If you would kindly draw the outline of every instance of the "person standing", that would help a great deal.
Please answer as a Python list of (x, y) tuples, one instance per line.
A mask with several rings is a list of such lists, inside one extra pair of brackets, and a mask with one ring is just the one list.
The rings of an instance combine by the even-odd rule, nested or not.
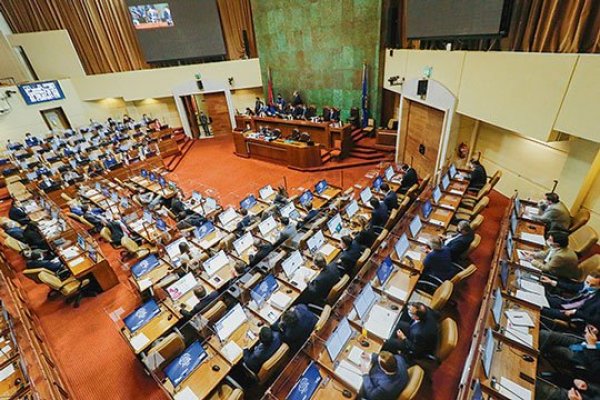
[(209, 127), (210, 121), (208, 116), (202, 112), (200, 112), (200, 122), (204, 131), (206, 137), (207, 136), (211, 136), (210, 128)]

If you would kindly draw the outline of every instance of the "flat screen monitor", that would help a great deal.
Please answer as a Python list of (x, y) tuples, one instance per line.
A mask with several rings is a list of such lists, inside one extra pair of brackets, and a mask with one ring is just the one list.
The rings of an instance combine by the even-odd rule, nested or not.
[(407, 236), (404, 232), (401, 236), (397, 241), (394, 246), (394, 249), (399, 260), (403, 258), (410, 247), (409, 241)]
[(251, 296), (259, 308), (263, 304), (265, 300), (269, 298), (279, 287), (279, 284), (276, 279), (272, 274), (269, 274), (257, 285), (251, 290)]
[(236, 304), (233, 308), (228, 311), (223, 317), (214, 324), (214, 329), (217, 335), (221, 342), (225, 342), (236, 329), (247, 320), (247, 316), (244, 311), (244, 310), (240, 304)]
[(513, 244), (513, 238), (511, 232), (509, 231), (507, 235), (506, 244), (507, 258), (510, 260), (512, 260), (513, 253), (514, 249)]
[(166, 222), (161, 218), (157, 218), (156, 223), (157, 228), (162, 231), (167, 231), (168, 228)]
[(176, 389), (191, 373), (192, 373), (209, 357), (199, 341), (195, 341), (170, 363), (165, 367), (164, 372), (166, 376), (171, 382)]
[(516, 209), (513, 209), (513, 212), (511, 213), (510, 222), (510, 229), (513, 236), (516, 236), (517, 232), (518, 224), (518, 218), (516, 213)]
[(174, 26), (169, 4), (165, 2), (163, 3), (153, 3), (141, 5), (129, 6), (130, 15), (134, 28), (138, 30), (150, 29), (167, 28)]
[(151, 254), (146, 257), (135, 264), (131, 267), (131, 271), (134, 277), (138, 279), (149, 272), (156, 268), (160, 264), (159, 260), (155, 254)]
[(231, 207), (219, 214), (218, 218), (222, 225), (226, 225), (230, 222), (234, 220), (238, 215), (234, 209)]
[(452, 178), (456, 176), (457, 174), (457, 170), (454, 164), (451, 164), (449, 168), (449, 174)]
[(325, 241), (325, 239), (322, 230), (319, 230), (312, 236), (307, 240), (307, 245), (311, 253), (316, 253), (323, 245)]
[(495, 342), (493, 336), (492, 330), (489, 328), (487, 328), (485, 335), (481, 358), (483, 366), (484, 373), (486, 378), (490, 378), (490, 373), (494, 354), (495, 350)]
[(330, 219), (327, 223), (328, 229), (329, 231), (332, 235), (338, 233), (342, 230), (343, 227), (341, 215), (338, 212), (335, 216)]
[(303, 265), (304, 261), (301, 254), (297, 249), (291, 253), (291, 255), (282, 262), (282, 268), (284, 272), (288, 279), (292, 280), (296, 271)]
[(317, 194), (321, 194), (322, 193), (327, 189), (328, 185), (327, 181), (325, 180), (320, 180), (315, 186), (315, 191)]
[(160, 308), (156, 302), (153, 298), (138, 308), (126, 317), (124, 319), (124, 323), (130, 332), (134, 333), (138, 330), (144, 326), (151, 320), (160, 313)]
[(380, 286), (384, 286), (386, 281), (389, 279), (393, 270), (393, 265), (392, 261), (390, 257), (386, 257), (382, 262), (379, 267), (377, 271), (377, 277), (379, 281)]
[(277, 228), (277, 223), (273, 216), (269, 216), (268, 218), (260, 222), (258, 226), (260, 232), (263, 237), (264, 237), (270, 234), (273, 230)]
[(337, 327), (329, 338), (326, 343), (326, 349), (331, 360), (334, 362), (346, 346), (346, 345), (351, 338), (353, 333), (353, 331), (347, 319), (348, 318), (343, 318), (339, 323)]
[(214, 225), (211, 221), (207, 221), (202, 225), (201, 226), (196, 228), (195, 231), (195, 236), (198, 240), (202, 240), (204, 238), (209, 234), (215, 231), (215, 229)]
[(383, 179), (381, 176), (377, 176), (372, 183), (372, 186), (375, 191), (379, 191), (383, 183)]
[(348, 205), (345, 210), (347, 215), (348, 219), (352, 219), (353, 216), (358, 212), (359, 208), (358, 202), (356, 200), (352, 200)]
[(500, 288), (498, 287), (497, 287), (494, 294), (494, 299), (492, 303), (492, 313), (494, 320), (494, 321), (497, 326), (500, 325), (502, 310), (503, 305), (503, 301)]
[(192, 196), (191, 196), (194, 201), (198, 202), (198, 203), (202, 201), (202, 196), (199, 192), (195, 191), (192, 191)]
[(431, 214), (433, 210), (433, 208), (430, 200), (426, 200), (422, 205), (421, 207), (422, 213), (424, 219), (428, 219)]
[(248, 210), (252, 208), (257, 202), (257, 201), (254, 195), (251, 194), (242, 200), (240, 203), (241, 208)]
[(418, 235), (422, 227), (422, 223), (420, 218), (417, 214), (411, 222), (409, 226), (410, 233), (413, 238), (417, 238)]
[(360, 320), (364, 320), (367, 316), (371, 308), (376, 301), (377, 297), (370, 283), (368, 282), (354, 302), (353, 306)]
[(433, 191), (432, 196), (434, 203), (439, 204), (442, 196), (442, 193), (439, 186), (436, 186)]
[(372, 197), (372, 193), (369, 187), (365, 187), (360, 193), (360, 197), (363, 203), (365, 204), (369, 204), (369, 202)]
[(248, 249), (253, 246), (254, 240), (253, 235), (249, 232), (248, 232), (233, 242), (233, 246), (238, 256), (240, 256)]
[(221, 249), (219, 252), (207, 260), (203, 264), (204, 268), (208, 275), (212, 277), (214, 275), (224, 267), (230, 263), (229, 259), (226, 253)]
[(259, 195), (261, 199), (266, 200), (274, 194), (274, 191), (271, 185), (266, 185), (266, 186), (260, 189), (259, 190)]
[(78, 234), (77, 237), (77, 242), (80, 248), (85, 252), (87, 249), (86, 241), (84, 237), (80, 234)]
[(191, 271), (169, 286), (166, 290), (170, 298), (174, 301), (178, 300), (187, 293), (196, 287), (198, 284), (198, 282)]
[(501, 280), (502, 288), (506, 290), (508, 287), (508, 281), (510, 270), (509, 262), (506, 260), (501, 260), (500, 265), (500, 276)]
[(313, 199), (313, 195), (311, 191), (310, 190), (306, 190), (306, 191), (302, 193), (299, 200), (300, 204), (304, 206), (308, 205)]
[(385, 171), (385, 177), (387, 181), (391, 181), (395, 174), (394, 168), (391, 166), (389, 166)]
[(514, 208), (517, 215), (520, 215), (521, 211), (521, 204), (520, 199), (517, 194), (514, 199)]
[(315, 362), (311, 361), (296, 383), (291, 391), (286, 398), (286, 400), (308, 400), (312, 397), (322, 380), (322, 377), (320, 373), (319, 368)]
[(479, 380), (475, 380), (473, 384), (471, 398), (470, 400), (484, 400), (483, 394), (480, 381)]
[(447, 190), (450, 184), (450, 180), (447, 174), (443, 174), (441, 182), (442, 190)]

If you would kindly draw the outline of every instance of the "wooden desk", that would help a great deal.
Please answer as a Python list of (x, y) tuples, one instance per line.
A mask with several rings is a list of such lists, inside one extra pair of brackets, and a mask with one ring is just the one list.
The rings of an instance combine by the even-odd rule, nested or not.
[[(28, 381), (22, 368), (20, 360), (17, 359), (1, 367), (0, 366), (0, 370), (3, 370), (7, 368), (13, 368), (14, 370), (11, 374), (1, 381), (0, 382), (0, 398), (11, 399), (16, 398), (15, 395), (28, 387)], [(20, 380), (21, 384), (17, 385), (15, 381)]]
[(241, 157), (252, 158), (285, 165), (292, 169), (300, 170), (317, 167), (322, 164), (320, 143), (316, 143), (312, 147), (305, 143), (297, 142), (289, 142), (281, 139), (270, 141), (248, 137), (248, 135), (237, 132), (232, 132), (235, 148), (235, 154)]
[[(226, 356), (222, 353), (223, 349), (228, 343), (233, 342), (241, 349), (250, 349), (258, 342), (259, 334), (262, 326), (266, 326), (265, 321), (255, 314), (251, 312), (247, 312), (246, 314), (249, 318), (236, 329), (228, 338), (226, 343), (221, 343), (217, 335), (215, 334), (210, 337), (208, 343), (224, 357)], [(243, 353), (238, 356), (238, 357), (231, 361), (231, 366), (235, 365), (241, 361), (243, 357)], [(252, 339), (247, 333), (252, 332)]]
[[(270, 324), (276, 322), (285, 310), (274, 307), (267, 298), (259, 309), (254, 301), (250, 301), (248, 305), (248, 309), (254, 312)], [(277, 293), (281, 293), (291, 298), (287, 307), (291, 307), (294, 302), (299, 296), (301, 292), (298, 289), (282, 280), (278, 280), (279, 286), (278, 290), (270, 295), (272, 296)]]
[[(127, 328), (123, 327), (121, 331), (124, 337), (127, 341), (135, 354), (139, 354), (151, 345), (155, 341), (171, 329), (179, 321), (179, 317), (171, 310), (163, 304), (160, 305), (161, 312), (157, 315), (145, 325), (138, 330), (132, 335)], [(142, 337), (142, 335), (146, 337), (145, 344), (140, 344), (137, 348), (133, 346), (132, 341), (137, 338)]]

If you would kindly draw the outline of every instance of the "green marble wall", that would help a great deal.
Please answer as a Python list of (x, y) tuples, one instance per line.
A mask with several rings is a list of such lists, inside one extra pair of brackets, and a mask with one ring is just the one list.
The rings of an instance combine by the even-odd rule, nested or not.
[(255, 31), (265, 91), (267, 86), (267, 68), (271, 68), (275, 96), (279, 91), (288, 100), (295, 89), (299, 90), (305, 102), (319, 107), (330, 105), (340, 107), (344, 118), (348, 115), (351, 106), (361, 107), (361, 82), (362, 66), (365, 61), (369, 67), (369, 98), (371, 115), (379, 115), (380, 107), (379, 64), (381, 11), (382, 0), (252, 0), (252, 7)]

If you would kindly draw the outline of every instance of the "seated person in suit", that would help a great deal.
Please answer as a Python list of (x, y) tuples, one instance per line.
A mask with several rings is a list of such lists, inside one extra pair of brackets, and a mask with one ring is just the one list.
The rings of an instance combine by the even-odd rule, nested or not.
[(125, 234), (124, 226), (118, 221), (112, 220), (108, 220), (105, 222), (105, 226), (109, 229), (111, 238), (111, 243), (119, 245), (121, 242), (121, 240)]
[(146, 191), (143, 191), (138, 194), (138, 198), (141, 204), (146, 206), (151, 210), (156, 209), (160, 203), (162, 199), (160, 195), (148, 190), (144, 190)]
[(267, 361), (281, 346), (282, 342), (279, 332), (274, 331), (269, 327), (263, 326), (259, 333), (259, 342), (251, 349), (244, 349), (243, 354), (243, 361), (246, 367), (254, 373), (257, 374), (266, 360)]
[(311, 137), (309, 133), (305, 132), (301, 132), (299, 137), (298, 140), (300, 142), (308, 143), (311, 139)]
[(10, 219), (17, 222), (22, 225), (29, 224), (30, 220), (24, 208), (21, 203), (15, 200), (12, 204), (8, 215)]
[(294, 128), (291, 133), (289, 137), (288, 136), (288, 140), (297, 141), (298, 141), (300, 137), (300, 133), (299, 129), (295, 128)]
[(442, 281), (448, 280), (452, 278), (454, 274), (454, 270), (452, 267), (452, 257), (450, 248), (442, 245), (442, 240), (438, 237), (432, 237), (428, 242), (428, 246), (429, 250), (423, 261), (424, 270), (421, 277), (426, 279), (427, 276), (432, 276)]
[(64, 265), (60, 262), (58, 258), (48, 260), (43, 258), (42, 252), (38, 251), (32, 251), (30, 258), (26, 262), (26, 268), (31, 269), (42, 268), (47, 269), (53, 272), (57, 272), (63, 269)]
[(386, 205), (374, 197), (369, 201), (372, 208), (371, 219), (371, 227), (384, 227), (389, 217), (389, 213)]
[(534, 267), (538, 268), (543, 272), (553, 275), (559, 278), (572, 279), (579, 279), (578, 258), (575, 252), (568, 248), (569, 241), (567, 233), (562, 231), (551, 231), (548, 235), (547, 243), (548, 249), (534, 253), (525, 259), (530, 260)]
[(446, 239), (444, 243), (444, 247), (446, 247), (450, 250), (453, 262), (457, 262), (461, 260), (462, 255), (466, 253), (474, 239), (475, 235), (468, 221), (464, 220), (460, 220), (457, 225), (457, 234), (451, 237)]
[(190, 309), (188, 305), (182, 303), (180, 310), (181, 315), (187, 320), (193, 317), (198, 313), (208, 306), (214, 300), (219, 296), (219, 291), (213, 291), (208, 293), (205, 287), (200, 284), (199, 286), (193, 289), (194, 294), (198, 300), (198, 303), (194, 307)]
[(42, 180), (38, 185), (41, 190), (47, 191), (57, 187), (58, 185), (46, 175), (42, 175)]
[(381, 192), (385, 195), (384, 200), (383, 200), (389, 211), (390, 210), (395, 209), (399, 207), (397, 193), (390, 189), (389, 184), (385, 183), (384, 182), (381, 186)]
[(331, 111), (331, 113), (330, 120), (333, 121), (337, 122), (341, 120), (340, 119), (341, 112), (339, 108), (333, 107)]
[(262, 241), (255, 237), (254, 243), (254, 247), (257, 249), (255, 253), (251, 253), (249, 259), (249, 264), (251, 267), (257, 264), (269, 254), (273, 250), (273, 246), (271, 243)]
[(313, 261), (315, 265), (321, 272), (308, 283), (307, 287), (301, 296), (299, 303), (322, 305), (333, 287), (341, 278), (342, 272), (336, 263), (327, 264), (325, 257), (321, 254), (315, 254)]
[(418, 184), (418, 177), (415, 169), (411, 167), (407, 164), (403, 164), (401, 167), (401, 172), (403, 175), (400, 188), (398, 189), (398, 193), (405, 194), (413, 185)]
[(37, 223), (31, 222), (26, 225), (23, 234), (23, 242), (31, 247), (32, 249), (49, 250), (49, 246), (41, 234), (38, 228)]
[(539, 207), (543, 214), (533, 217), (534, 220), (542, 222), (545, 224), (548, 231), (553, 230), (561, 230), (568, 231), (571, 221), (571, 216), (569, 211), (563, 202), (561, 202), (558, 194), (553, 192), (545, 194), (545, 200), (539, 201)]
[(356, 219), (356, 224), (358, 228), (358, 232), (353, 239), (360, 245), (364, 247), (369, 248), (373, 245), (377, 238), (377, 234), (370, 225), (365, 217), (359, 215)]
[(241, 260), (237, 260), (234, 265), (234, 269), (237, 276), (241, 276), (247, 272), (251, 269), (250, 266), (243, 261)]
[[(536, 381), (536, 399), (568, 399), (577, 398), (581, 399), (596, 398), (600, 395), (600, 348), (598, 344), (598, 327), (588, 323), (583, 330), (583, 336), (563, 332), (541, 329), (539, 339), (541, 353), (560, 373), (553, 375), (552, 383), (542, 380)], [(577, 392), (578, 396), (574, 393), (568, 392)], [(573, 387), (571, 390), (567, 389)]]
[(469, 183), (468, 190), (480, 190), (487, 182), (487, 174), (485, 169), (482, 165), (478, 160), (472, 159), (469, 163), (471, 170), (472, 170), (469, 176)]
[(410, 318), (410, 322), (404, 321), (399, 321), (395, 335), (384, 343), (382, 349), (394, 353), (400, 353), (406, 356), (416, 358), (420, 358), (435, 352), (437, 346), (439, 327), (439, 314), (422, 303), (417, 302), (413, 303), (409, 303), (407, 309)]
[(356, 264), (362, 253), (362, 249), (360, 245), (348, 235), (346, 235), (341, 238), (340, 242), (340, 246), (342, 250), (339, 257), (339, 263), (344, 269), (346, 273), (351, 274)]
[(177, 222), (177, 229), (182, 230), (188, 229), (194, 227), (199, 227), (204, 224), (207, 220), (206, 218), (198, 214), (192, 212), (183, 219)]
[(288, 344), (293, 351), (297, 350), (303, 345), (310, 335), (318, 319), (318, 317), (310, 311), (306, 305), (302, 304), (298, 304), (285, 311), (278, 322), (273, 325), (272, 329), (281, 333), (281, 337), (284, 342)]
[(359, 392), (359, 398), (370, 400), (396, 400), (408, 383), (408, 367), (406, 362), (402, 356), (393, 354), (387, 351), (382, 351), (378, 354), (372, 353), (369, 358), (368, 353), (364, 352), (360, 369), (363, 374), (363, 380), (361, 388)]
[(178, 247), (181, 255), (180, 258), (181, 263), (180, 266), (184, 271), (194, 271), (200, 266), (202, 254), (200, 250), (195, 247), (192, 249), (188, 243), (184, 241), (179, 243)]
[(244, 208), (240, 208), (239, 212), (242, 217), (242, 218), (238, 223), (235, 230), (239, 232), (245, 231), (245, 227), (246, 228), (252, 224), (253, 220), (252, 216), (249, 215), (247, 210)]
[(572, 297), (568, 298), (558, 296), (548, 292), (545, 294), (550, 307), (541, 309), (541, 315), (550, 319), (558, 319), (568, 321), (575, 319), (581, 319), (588, 322), (600, 321), (600, 272), (596, 271), (587, 276), (584, 282), (575, 282), (567, 280), (555, 280), (542, 275), (539, 282), (547, 286), (576, 294)]
[(27, 147), (31, 147), (38, 146), (40, 143), (39, 139), (36, 137), (31, 135), (31, 133), (27, 132), (29, 133), (26, 133), (25, 143)]
[(24, 230), (19, 223), (8, 218), (2, 217), (0, 220), (0, 224), (5, 233), (10, 236), (16, 239), (16, 240), (23, 241), (23, 234)]
[(282, 217), (280, 220), (281, 224), (285, 227), (280, 231), (279, 236), (277, 242), (281, 243), (287, 240), (296, 236), (298, 232), (296, 226), (296, 224), (287, 217)]
[(312, 201), (305, 206), (305, 207), (307, 211), (306, 215), (298, 225), (298, 228), (301, 228), (312, 221), (319, 213), (321, 209), (313, 209)]
[(184, 219), (188, 215), (192, 213), (181, 199), (179, 193), (171, 199), (169, 208), (172, 213), (176, 216), (178, 220)]
[(294, 91), (293, 94), (292, 106), (297, 106), (303, 104), (303, 101), (299, 92), (298, 91)]

